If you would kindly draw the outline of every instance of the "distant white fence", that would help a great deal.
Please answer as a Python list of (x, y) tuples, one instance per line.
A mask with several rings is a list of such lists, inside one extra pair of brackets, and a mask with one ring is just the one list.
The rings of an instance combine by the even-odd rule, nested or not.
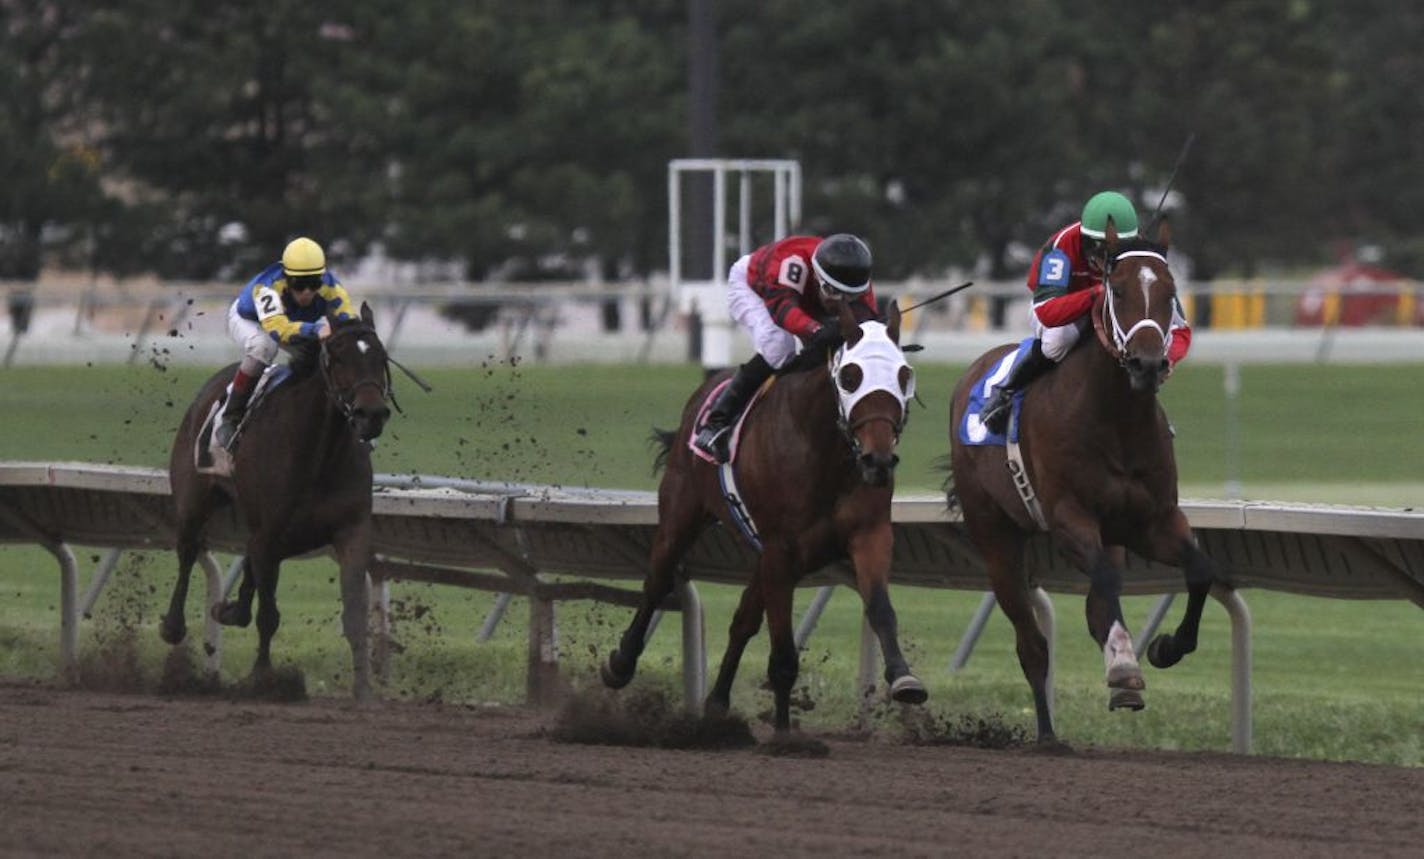
[[(492, 359), (543, 362), (694, 362), (701, 333), (697, 320), (679, 311), (679, 299), (664, 281), (653, 280), (619, 284), (561, 283), (519, 284), (425, 284), (400, 287), (352, 284), (354, 297), (372, 303), (380, 333), (398, 358), (428, 366), (472, 365)], [(222, 365), (236, 355), (225, 329), (225, 312), (236, 293), (236, 284), (171, 284), (128, 289), (0, 282), (0, 295), (25, 295), (30, 316), (28, 330), (22, 337), (0, 324), (3, 364), (65, 364), (143, 362)], [(1219, 281), (1187, 302), (1210, 308), (1211, 325), (1197, 323), (1191, 361), (1213, 363), (1261, 361), (1348, 361), (1411, 362), (1424, 360), (1424, 332), (1412, 283), (1391, 287), (1395, 301), (1374, 315), (1346, 314), (1344, 299), (1314, 302), (1332, 311), (1311, 311), (1311, 286), (1302, 282)], [(1028, 333), (1028, 293), (1018, 282), (977, 283), (971, 290), (907, 315), (906, 337), (925, 346), (924, 361), (964, 363), (991, 347)], [(927, 298), (953, 284), (945, 279), (876, 284), (878, 293), (910, 302)], [(734, 331), (731, 355), (748, 355), (752, 345)], [(1299, 324), (1301, 318), (1324, 324)]]
[[(557, 665), (552, 606), (559, 599), (593, 599), (631, 605), (636, 592), (591, 581), (550, 581), (550, 575), (597, 580), (641, 580), (658, 518), (654, 493), (387, 477), (406, 486), (375, 492), (376, 580), (411, 579), (529, 596), (529, 693), (537, 699)], [(1189, 501), (1183, 505), (1205, 552), (1217, 562), (1225, 581), (1215, 594), (1232, 616), (1233, 749), (1245, 753), (1251, 748), (1251, 617), (1238, 590), (1252, 587), (1334, 598), (1408, 600), (1424, 608), (1424, 512), (1251, 502)], [(68, 665), (76, 660), (79, 620), (96, 599), (121, 549), (171, 549), (175, 530), (167, 473), (161, 470), (72, 463), (0, 462), (0, 543), (41, 544), (57, 558), (61, 572), (61, 648)], [(914, 496), (894, 501), (894, 582), (900, 586), (985, 590), (987, 575), (959, 520), (946, 510), (942, 496)], [(690, 580), (744, 584), (754, 557), (736, 536), (714, 526), (698, 540), (683, 564)], [(685, 689), (689, 705), (699, 705), (705, 690), (705, 659), (696, 589), (688, 583), (666, 607), (683, 609)], [(1085, 594), (1088, 582), (1041, 537), (1029, 543), (1026, 560), (1040, 589)], [(1124, 593), (1170, 595), (1183, 590), (1180, 571), (1130, 558)], [(242, 553), (245, 540), (236, 516), (219, 514), (208, 530), (211, 549)], [(82, 595), (73, 545), (111, 549)], [(210, 554), (203, 558), (210, 604), (221, 599), (236, 570), (224, 575)], [(847, 584), (850, 571), (833, 565), (808, 578), (807, 586)], [(868, 638), (862, 654), (862, 681), (875, 682), (873, 646)], [(1167, 608), (1165, 599), (1138, 633), (1145, 640)], [(1040, 605), (1052, 640), (1052, 604), (1040, 593)], [(977, 630), (971, 629), (955, 661), (966, 653)], [(216, 628), (209, 628), (210, 644), (218, 645)]]

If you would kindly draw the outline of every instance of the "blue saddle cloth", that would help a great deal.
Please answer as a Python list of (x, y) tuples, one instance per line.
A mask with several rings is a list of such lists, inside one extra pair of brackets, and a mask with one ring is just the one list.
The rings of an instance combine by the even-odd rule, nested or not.
[[(1005, 445), (1009, 439), (1003, 434), (995, 434), (983, 425), (981, 418), (982, 412), (995, 387), (1003, 382), (1031, 348), (1034, 338), (1030, 337), (1023, 340), (1015, 351), (1009, 352), (988, 368), (985, 374), (971, 388), (965, 412), (957, 430), (959, 439), (962, 443), (970, 445)], [(1018, 417), (1021, 407), (1023, 395), (1022, 389), (1013, 396), (1008, 431), (1014, 441), (1018, 441)]]

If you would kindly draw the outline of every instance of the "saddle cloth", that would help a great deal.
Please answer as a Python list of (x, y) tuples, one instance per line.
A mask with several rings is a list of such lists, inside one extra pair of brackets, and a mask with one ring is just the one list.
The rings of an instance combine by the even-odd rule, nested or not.
[(1008, 435), (994, 433), (984, 426), (981, 419), (983, 408), (992, 396), (994, 387), (1002, 383), (1031, 348), (1033, 341), (1031, 336), (1022, 341), (1017, 349), (1008, 353), (988, 368), (985, 374), (971, 388), (963, 417), (957, 429), (960, 442), (970, 445), (1003, 445), (1018, 440), (1018, 420), (1023, 398), (1023, 390), (1015, 393), (1012, 400), (1012, 410), (1008, 426)]
[[(194, 459), (197, 470), (201, 473), (230, 476), (232, 468), (231, 454), (215, 445), (212, 440), (213, 434), (222, 417), (227, 401), (231, 394), (231, 381), (221, 394), (212, 404), (195, 440)], [(247, 411), (234, 436), (234, 443), (241, 436), (243, 429), (270, 392), (278, 387), (292, 375), (289, 366), (273, 364), (267, 367), (256, 383)]]

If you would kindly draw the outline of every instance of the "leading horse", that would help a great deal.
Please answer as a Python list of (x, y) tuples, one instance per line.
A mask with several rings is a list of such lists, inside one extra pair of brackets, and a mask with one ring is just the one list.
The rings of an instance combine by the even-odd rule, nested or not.
[(176, 511), (179, 576), (159, 632), (167, 643), (179, 644), (186, 635), (184, 609), (192, 566), (205, 545), (204, 530), (209, 517), (219, 508), (235, 502), (247, 528), (246, 559), (238, 599), (210, 607), (215, 618), (225, 625), (248, 625), (254, 592), (260, 597), (257, 614), (259, 643), (253, 675), (260, 677), (271, 670), (270, 644), (280, 622), (275, 596), (281, 561), (331, 545), (339, 562), (343, 630), (353, 654), (353, 695), (359, 700), (370, 699), (370, 663), (367, 642), (368, 591), (366, 575), (372, 556), (372, 469), (369, 442), (379, 436), (389, 415), (390, 376), (388, 356), (374, 328), (372, 311), (363, 303), (359, 319), (337, 320), (313, 359), (293, 362), (292, 378), (271, 390), (251, 412), (241, 432), (230, 479), (197, 471), (194, 444), (206, 418), (236, 368), (231, 365), (212, 376), (201, 389), (179, 427), (170, 458), (170, 476)]
[[(1166, 669), (1195, 649), (1202, 609), (1217, 574), (1211, 561), (1201, 552), (1179, 503), (1171, 427), (1156, 395), (1170, 370), (1166, 357), (1176, 286), (1166, 259), (1171, 227), (1163, 221), (1154, 242), (1138, 239), (1121, 241), (1110, 223), (1107, 238), (1108, 275), (1092, 314), (1093, 328), (1059, 366), (1024, 393), (1018, 424), (1023, 466), (1046, 527), (1058, 547), (1090, 580), (1086, 609), (1089, 632), (1104, 651), (1110, 708), (1142, 709), (1144, 681), (1120, 607), (1125, 547), (1143, 558), (1183, 568), (1188, 596), (1186, 612), (1175, 633), (1156, 636), (1147, 650), (1151, 664)], [(966, 436), (984, 435), (973, 414), (964, 423), (971, 390), (1014, 347), (1005, 345), (978, 358), (959, 381), (951, 398), (951, 507), (959, 504), (969, 536), (984, 558), (998, 603), (1015, 627), (1018, 657), (1034, 697), (1039, 742), (1052, 743), (1055, 738), (1047, 701), (1048, 647), (1031, 609), (1028, 577), (1022, 566), (1024, 543), (1040, 529), (1009, 468), (1005, 445), (972, 444)]]
[[(888, 592), (893, 542), (890, 514), (897, 443), (906, 419), (906, 402), (914, 395), (914, 375), (899, 346), (900, 310), (892, 302), (886, 320), (859, 323), (842, 304), (838, 323), (844, 344), (826, 365), (778, 376), (746, 418), (735, 455), (735, 479), (760, 541), (760, 557), (731, 623), (726, 653), (705, 706), (709, 714), (724, 714), (729, 706), (731, 688), (744, 648), (766, 617), (771, 642), (768, 675), (775, 699), (775, 728), (779, 737), (790, 729), (790, 696), (800, 668), (791, 620), (794, 586), (806, 574), (849, 556), (867, 619), (881, 645), (890, 697), (900, 702), (921, 703), (928, 697), (924, 685), (912, 674), (898, 644), (896, 616)], [(704, 527), (716, 520), (739, 531), (721, 487), (718, 466), (695, 455), (686, 442), (695, 429), (699, 409), (723, 376), (707, 380), (686, 404), (678, 433), (657, 433), (663, 449), (657, 460), (667, 466), (658, 491), (659, 518), (640, 607), (601, 671), (605, 684), (619, 689), (633, 678), (653, 613), (674, 588), (674, 569)]]

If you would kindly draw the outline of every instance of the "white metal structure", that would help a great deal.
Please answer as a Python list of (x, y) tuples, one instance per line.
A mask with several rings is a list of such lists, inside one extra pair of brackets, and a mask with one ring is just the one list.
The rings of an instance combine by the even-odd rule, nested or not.
[[(770, 175), (772, 183), (771, 240), (783, 238), (801, 222), (802, 179), (799, 161), (779, 159), (673, 159), (668, 167), (670, 296), (681, 314), (697, 314), (702, 324), (702, 365), (709, 368), (724, 367), (731, 363), (732, 322), (727, 309), (726, 278), (730, 263), (753, 249), (753, 176), (762, 172)], [(711, 248), (711, 280), (684, 278), (682, 251), (683, 229), (683, 179), (709, 174), (712, 183), (713, 207), (710, 236), (689, 236), (690, 241), (709, 241)], [(736, 256), (728, 259), (728, 227), (729, 179), (735, 179), (737, 209)]]
[[(641, 580), (658, 517), (655, 493), (489, 483), (421, 477), (424, 488), (377, 490), (374, 505), (377, 580), (412, 579), (530, 596), (531, 602), (529, 691), (534, 699), (554, 665), (553, 601), (564, 599), (593, 599), (632, 605), (637, 592), (593, 582), (550, 582), (546, 574), (597, 579)], [(1250, 614), (1236, 589), (1251, 587), (1346, 599), (1406, 599), (1424, 608), (1424, 512), (1310, 505), (1201, 501), (1182, 504), (1204, 549), (1225, 577), (1216, 594), (1232, 616), (1233, 749), (1245, 753), (1251, 748)], [(174, 543), (174, 519), (166, 471), (81, 463), (0, 463), (0, 543), (39, 543), (55, 555), (61, 566), (61, 644), (70, 665), (77, 656), (78, 620), (97, 595), (113, 561), (102, 560), (86, 595), (81, 597), (73, 547), (169, 549)], [(915, 496), (893, 502), (895, 585), (982, 591), (988, 577), (960, 522), (939, 496)], [(712, 527), (694, 545), (683, 563), (689, 579), (744, 585), (754, 557), (737, 535)], [(706, 690), (701, 614), (695, 589), (687, 583), (666, 608), (683, 608), (685, 689), (689, 706), (698, 707)], [(1085, 594), (1088, 582), (1040, 537), (1029, 542), (1025, 560), (1041, 588), (1056, 592)], [(1180, 571), (1129, 557), (1124, 594), (1171, 594), (1183, 589)], [(234, 514), (216, 516), (208, 532), (213, 550), (243, 551), (243, 534)], [(833, 565), (807, 578), (808, 586), (849, 583), (849, 572)], [(217, 562), (205, 559), (210, 602), (220, 598), (225, 588)], [(874, 680), (875, 653), (867, 646), (862, 654), (862, 674)], [(1044, 596), (1039, 607), (1051, 640), (1051, 605)]]

